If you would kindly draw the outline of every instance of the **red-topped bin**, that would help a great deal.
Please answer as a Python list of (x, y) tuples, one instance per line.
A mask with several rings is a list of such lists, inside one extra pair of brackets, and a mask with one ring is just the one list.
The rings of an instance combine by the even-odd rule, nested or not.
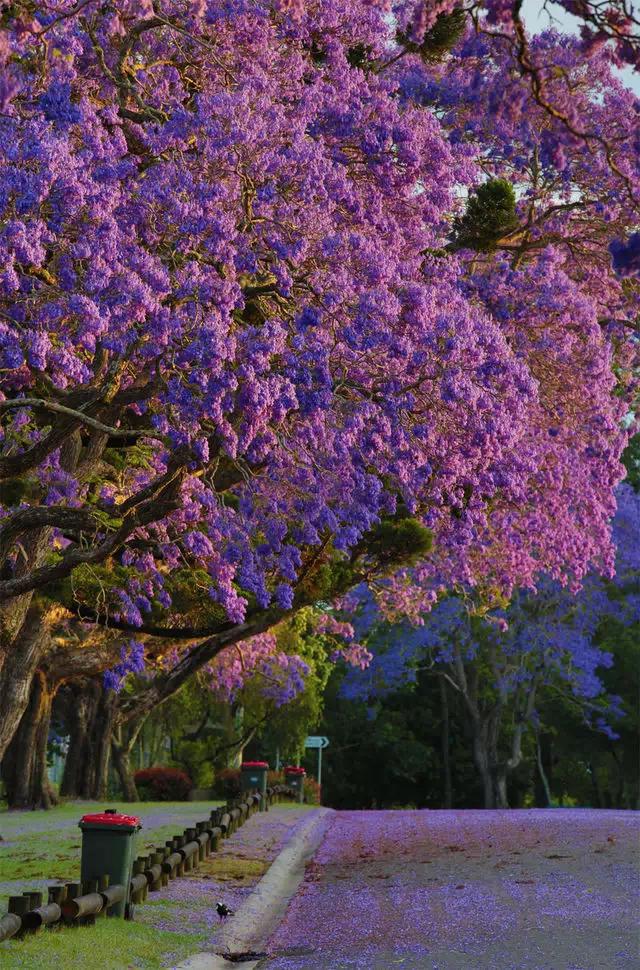
[(130, 910), (129, 900), (132, 869), (135, 853), (135, 837), (141, 826), (140, 819), (136, 816), (122, 814), (109, 809), (100, 813), (88, 814), (82, 817), (79, 823), (82, 833), (81, 877), (82, 882), (98, 879), (104, 875), (108, 875), (110, 885), (122, 884), (125, 888), (125, 898), (109, 908), (108, 915), (113, 916), (128, 917)]
[(267, 775), (269, 768), (269, 764), (264, 761), (246, 761), (241, 764), (241, 787), (243, 791), (253, 791), (257, 790), (262, 796), (260, 804), (260, 811), (267, 811), (266, 799), (267, 781)]
[(287, 785), (295, 791), (299, 803), (304, 802), (304, 783), (306, 776), (306, 772), (304, 768), (295, 766), (286, 766), (284, 769), (285, 781)]

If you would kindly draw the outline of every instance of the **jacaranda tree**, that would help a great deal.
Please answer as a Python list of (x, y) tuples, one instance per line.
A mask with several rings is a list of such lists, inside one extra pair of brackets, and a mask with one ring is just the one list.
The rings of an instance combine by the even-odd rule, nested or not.
[[(151, 655), (183, 641), (177, 662), (119, 707), (119, 721), (143, 716), (228, 645), (264, 632), (290, 611), (422, 559), (431, 545), (442, 582), (480, 580), (501, 590), (529, 583), (540, 568), (576, 584), (591, 566), (612, 567), (608, 526), (620, 469), (633, 300), (612, 266), (609, 245), (627, 253), (637, 221), (637, 101), (612, 77), (610, 61), (631, 60), (630, 18), (600, 22), (602, 4), (584, 6), (585, 36), (574, 43), (551, 37), (533, 46), (522, 30), (518, 3), (456, 4), (200, 0), (62, 0), (55, 4), (28, 0), (1, 5), (0, 234), (1, 502), (0, 755), (26, 708), (41, 738), (54, 681), (115, 666), (123, 640), (101, 638), (84, 626), (65, 639), (70, 617), (158, 640)], [(463, 202), (487, 177), (513, 182), (512, 219), (496, 226), (485, 206)], [(486, 116), (503, 96), (506, 107), (495, 133)], [(546, 48), (562, 52), (561, 70), (550, 72)], [(489, 224), (468, 235), (479, 215)], [(482, 238), (477, 260), (467, 247)], [(429, 78), (445, 100), (430, 96)]]
[(356, 634), (374, 654), (366, 671), (350, 671), (342, 683), (343, 696), (367, 700), (370, 704), (416, 680), (419, 669), (428, 669), (449, 685), (464, 707), (473, 760), (482, 782), (485, 807), (508, 807), (507, 780), (522, 761), (525, 734), (539, 731), (539, 710), (544, 697), (561, 697), (590, 730), (615, 740), (620, 719), (634, 712), (626, 709), (620, 698), (608, 692), (602, 676), (615, 663), (615, 648), (607, 630), (637, 630), (640, 618), (640, 495), (625, 483), (618, 488), (618, 507), (613, 531), (616, 548), (616, 573), (614, 581), (590, 573), (576, 596), (553, 580), (541, 576), (536, 590), (519, 591), (505, 609), (480, 610), (472, 589), (463, 589), (441, 600), (418, 625), (385, 623), (368, 591), (358, 591), (355, 621)]

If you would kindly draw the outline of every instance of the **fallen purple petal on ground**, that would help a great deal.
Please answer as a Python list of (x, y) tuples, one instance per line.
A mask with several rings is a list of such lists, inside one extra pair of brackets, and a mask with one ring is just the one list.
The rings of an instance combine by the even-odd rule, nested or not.
[(637, 847), (638, 813), (562, 809), (558, 810), (341, 812), (335, 815), (282, 924), (269, 943), (269, 970), (364, 968), (395, 966), (411, 968), (485, 967), (545, 970), (623, 970), (637, 966), (637, 901), (640, 888)]

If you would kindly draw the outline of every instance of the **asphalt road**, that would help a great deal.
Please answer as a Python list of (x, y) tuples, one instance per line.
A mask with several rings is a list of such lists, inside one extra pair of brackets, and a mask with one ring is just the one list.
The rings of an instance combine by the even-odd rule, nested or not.
[(640, 882), (639, 813), (567, 809), (540, 811), (452, 811), (337, 812), (329, 821), (321, 847), (307, 867), (305, 877), (267, 948), (270, 956), (258, 964), (260, 970), (555, 970), (639, 970)]

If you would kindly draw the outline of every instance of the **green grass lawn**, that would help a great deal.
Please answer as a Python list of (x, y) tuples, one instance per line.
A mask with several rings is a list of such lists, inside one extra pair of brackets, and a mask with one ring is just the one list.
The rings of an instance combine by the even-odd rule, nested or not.
[(140, 968), (155, 970), (174, 966), (190, 954), (204, 948), (208, 935), (159, 930), (153, 926), (113, 919), (100, 919), (94, 926), (45, 930), (39, 934), (16, 941), (0, 942), (0, 965), (3, 970), (111, 970), (127, 970)]
[[(4, 970), (57, 970), (61, 967), (88, 970), (100, 966), (107, 970), (150, 969), (171, 966), (203, 946), (207, 938), (206, 932), (194, 932), (193, 926), (183, 933), (139, 922), (99, 919), (94, 926), (47, 930), (21, 940), (0, 943), (0, 967)], [(76, 881), (79, 877), (81, 837), (78, 821), (83, 814), (104, 809), (107, 803), (68, 802), (50, 811), (0, 812), (0, 914), (6, 912), (7, 897), (31, 889), (45, 889), (52, 882)], [(208, 816), (211, 808), (221, 802), (148, 802), (134, 805), (110, 801), (107, 806), (141, 817), (142, 828), (137, 837), (137, 853), (142, 854)], [(170, 911), (174, 903), (150, 896), (144, 908), (148, 913)]]
[[(31, 888), (40, 888), (53, 881), (74, 881), (79, 877), (81, 836), (78, 822), (83, 814), (103, 810), (106, 803), (80, 802), (68, 802), (49, 811), (0, 812), (0, 898)], [(108, 806), (140, 817), (143, 826), (137, 837), (138, 854), (142, 854), (169, 839), (197, 821), (208, 818), (211, 808), (222, 802), (141, 802), (134, 805), (110, 801)], [(0, 912), (5, 910), (0, 903)]]

